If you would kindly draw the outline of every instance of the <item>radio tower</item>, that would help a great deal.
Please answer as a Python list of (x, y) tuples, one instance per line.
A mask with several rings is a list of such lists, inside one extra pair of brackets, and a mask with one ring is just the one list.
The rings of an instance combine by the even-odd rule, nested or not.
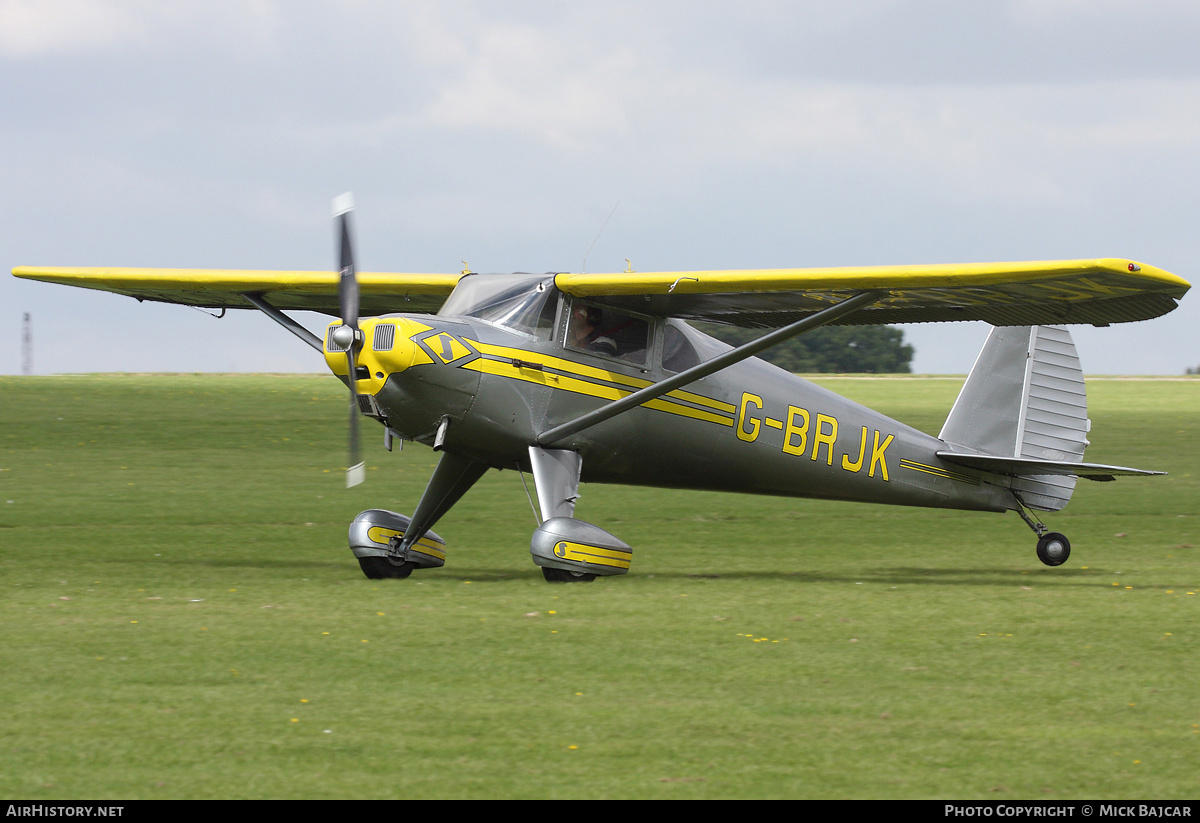
[(25, 375), (32, 375), (33, 371), (33, 349), (31, 323), (31, 316), (27, 311), (23, 316), (22, 357), (22, 373)]

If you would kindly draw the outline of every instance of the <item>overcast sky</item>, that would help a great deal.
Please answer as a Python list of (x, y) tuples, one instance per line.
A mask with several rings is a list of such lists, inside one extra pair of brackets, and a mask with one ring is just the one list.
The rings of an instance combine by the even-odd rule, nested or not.
[[(258, 312), (233, 312), (220, 321), (193, 309), (14, 279), (5, 272), (17, 265), (333, 269), (330, 200), (347, 189), (356, 195), (359, 266), (364, 270), (454, 272), (466, 260), (475, 271), (579, 271), (623, 271), (627, 257), (642, 271), (1126, 257), (1157, 265), (1194, 282), (1200, 277), (1200, 4), (1192, 0), (1011, 0), (1007, 2), (619, 2), (303, 2), (299, 0), (0, 0), (0, 373), (21, 373), (21, 314), (32, 313), (36, 374), (91, 371), (322, 371), (320, 357)], [(1200, 364), (1200, 292), (1163, 319), (1102, 329), (1072, 328), (1086, 372), (1178, 374)], [(987, 329), (977, 323), (906, 326), (918, 372), (967, 372)], [(300, 315), (311, 328), (325, 324), (319, 315)]]

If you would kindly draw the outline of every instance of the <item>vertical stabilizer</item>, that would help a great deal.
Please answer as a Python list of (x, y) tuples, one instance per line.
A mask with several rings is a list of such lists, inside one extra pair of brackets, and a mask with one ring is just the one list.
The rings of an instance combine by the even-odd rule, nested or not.
[[(1061, 462), (1082, 462), (1088, 426), (1084, 380), (1075, 348), (1066, 328), (1058, 326), (994, 327), (939, 435), (955, 451), (1006, 457), (1031, 458)], [(1030, 507), (1052, 511), (1061, 509), (1069, 500), (1077, 478), (1069, 475), (1014, 476), (1010, 485)]]

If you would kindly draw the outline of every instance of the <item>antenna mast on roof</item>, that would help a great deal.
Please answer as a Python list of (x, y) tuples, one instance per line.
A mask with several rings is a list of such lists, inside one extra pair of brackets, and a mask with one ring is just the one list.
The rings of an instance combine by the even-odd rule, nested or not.
[(23, 316), (22, 355), (22, 375), (32, 375), (33, 371), (33, 349), (31, 323), (31, 317), (27, 311)]

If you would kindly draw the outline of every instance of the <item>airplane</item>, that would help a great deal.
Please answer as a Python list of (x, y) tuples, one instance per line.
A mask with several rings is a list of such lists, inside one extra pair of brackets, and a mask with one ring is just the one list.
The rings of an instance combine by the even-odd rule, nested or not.
[[(214, 309), (256, 308), (322, 354), (328, 367), (350, 390), (348, 486), (364, 480), (357, 424), (364, 415), (383, 426), (384, 447), (415, 440), (441, 455), (411, 516), (384, 509), (364, 510), (349, 527), (349, 545), (368, 579), (406, 578), (415, 570), (444, 566), (447, 544), (432, 529), (487, 470), (508, 468), (532, 474), (537, 502), (530, 554), (548, 582), (583, 582), (628, 573), (634, 549), (607, 531), (574, 516), (581, 482), (613, 483), (998, 512), (1016, 511), (1037, 537), (1036, 555), (1048, 567), (1064, 564), (1072, 550), (1067, 537), (1046, 527), (1035, 513), (1062, 510), (1080, 478), (1097, 481), (1162, 472), (1083, 462), (1089, 427), (1084, 379), (1068, 324), (1105, 325), (1154, 318), (1174, 309), (1191, 284), (1170, 272), (1125, 259), (724, 271), (504, 274), (425, 274), (356, 272), (351, 235), (352, 198), (345, 194), (333, 201), (340, 272), (16, 267), (14, 276)], [(992, 329), (937, 438), (912, 428), (754, 357), (771, 345), (825, 324), (882, 324), (986, 320)], [(735, 349), (699, 331), (688, 320), (772, 329)], [(284, 311), (313, 310), (338, 317), (319, 339)]]

